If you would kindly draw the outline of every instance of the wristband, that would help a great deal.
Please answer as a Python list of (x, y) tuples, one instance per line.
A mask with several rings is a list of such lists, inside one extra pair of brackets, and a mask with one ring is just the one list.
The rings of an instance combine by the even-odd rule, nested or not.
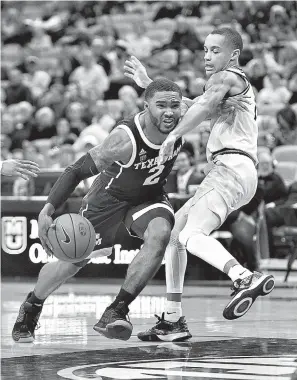
[(2, 175), (2, 171), (3, 163), (5, 162), (1, 161), (0, 162), (0, 172)]

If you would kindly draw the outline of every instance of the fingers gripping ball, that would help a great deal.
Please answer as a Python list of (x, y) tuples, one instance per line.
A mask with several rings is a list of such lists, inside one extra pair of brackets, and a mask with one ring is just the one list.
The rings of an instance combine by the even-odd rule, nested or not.
[(95, 231), (90, 221), (79, 214), (70, 213), (62, 215), (55, 219), (54, 223), (55, 227), (49, 228), (48, 237), (53, 249), (54, 254), (59, 260), (75, 263), (87, 258), (93, 250), (95, 245), (96, 239)]

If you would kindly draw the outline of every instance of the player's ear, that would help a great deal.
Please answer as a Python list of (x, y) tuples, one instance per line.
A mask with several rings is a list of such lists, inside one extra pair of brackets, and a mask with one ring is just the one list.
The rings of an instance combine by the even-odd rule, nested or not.
[(232, 55), (231, 60), (235, 60), (239, 58), (240, 52), (240, 51), (241, 50), (237, 49), (233, 51)]
[(148, 102), (144, 101), (144, 109), (147, 109), (149, 107)]

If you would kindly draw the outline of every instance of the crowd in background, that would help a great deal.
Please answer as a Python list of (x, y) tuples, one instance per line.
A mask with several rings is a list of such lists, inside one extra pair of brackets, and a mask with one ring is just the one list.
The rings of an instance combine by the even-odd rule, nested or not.
[[(85, 1), (75, 2), (59, 1), (37, 2), (5, 1), (0, 4), (2, 8), (1, 23), (2, 44), (1, 77), (1, 160), (12, 158), (23, 158), (35, 161), (43, 168), (61, 169), (72, 163), (93, 146), (101, 143), (119, 120), (141, 110), (143, 105), (142, 90), (124, 75), (124, 61), (133, 54), (144, 63), (151, 78), (164, 76), (173, 80), (181, 87), (184, 95), (192, 98), (202, 94), (205, 82), (203, 41), (212, 29), (219, 26), (230, 26), (240, 32), (244, 43), (244, 49), (240, 58), (240, 66), (244, 70), (253, 86), (257, 101), (259, 136), (258, 144), (267, 148), (267, 161), (273, 162), (271, 152), (277, 147), (283, 145), (297, 145), (297, 3), (293, 1), (276, 2), (268, 1)], [(203, 179), (202, 167), (205, 160), (205, 149), (210, 131), (206, 121), (189, 137), (190, 142), (179, 156), (169, 188), (177, 209)], [(34, 186), (18, 179), (13, 188), (13, 194), (20, 195), (34, 193)], [(88, 190), (87, 184), (78, 194)]]

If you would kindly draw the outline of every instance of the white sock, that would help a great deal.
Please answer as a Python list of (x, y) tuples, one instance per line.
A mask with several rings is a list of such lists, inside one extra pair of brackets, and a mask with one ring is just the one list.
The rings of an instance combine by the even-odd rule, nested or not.
[(182, 307), (181, 302), (172, 301), (168, 301), (167, 299), (165, 306), (165, 317), (164, 315), (165, 320), (173, 322), (177, 322), (182, 315)]
[(242, 279), (252, 274), (250, 271), (239, 264), (235, 265), (236, 266), (231, 267), (228, 273), (228, 275), (233, 282), (237, 280), (238, 279)]
[(165, 256), (165, 263), (166, 285), (166, 293), (182, 293), (183, 291), (184, 280), (187, 263), (187, 255), (185, 247), (178, 241), (178, 236), (172, 233), (169, 244), (166, 249)]

